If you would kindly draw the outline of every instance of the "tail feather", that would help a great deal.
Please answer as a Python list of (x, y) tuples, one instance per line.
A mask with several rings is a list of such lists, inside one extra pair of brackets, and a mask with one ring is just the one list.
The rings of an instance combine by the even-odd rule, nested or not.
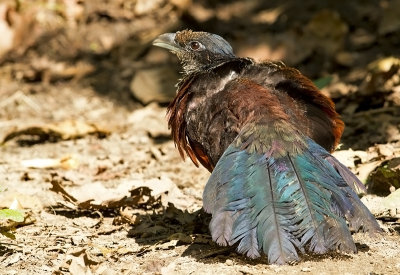
[(312, 141), (304, 137), (308, 148), (298, 148), (295, 153), (288, 152), (282, 155), (282, 147), (279, 148), (279, 154), (274, 154), (273, 149), (269, 148), (268, 152), (262, 152), (262, 146), (252, 146), (253, 150), (248, 151), (241, 146), (230, 145), (218, 162), (205, 188), (203, 198), (205, 210), (213, 215), (210, 228), (214, 240), (223, 245), (238, 243), (237, 251), (253, 258), (259, 257), (262, 250), (267, 255), (270, 263), (281, 264), (299, 260), (298, 253), (306, 250), (317, 253), (324, 253), (331, 250), (338, 250), (348, 252), (356, 252), (356, 248), (345, 220), (356, 230), (362, 228), (367, 231), (375, 232), (380, 230), (377, 222), (342, 175), (352, 174), (343, 166), (339, 166), (344, 172), (339, 171), (327, 152)]
[(224, 246), (229, 245), (232, 234), (232, 229), (234, 221), (233, 212), (219, 211), (214, 214), (212, 219), (210, 223), (210, 228), (214, 228), (211, 231), (212, 239), (218, 244)]
[[(331, 206), (332, 195), (338, 192), (336, 187), (330, 175), (325, 173), (320, 172), (325, 170), (318, 161), (307, 151), (302, 154), (294, 157), (287, 156), (285, 160), (290, 166), (289, 173), (293, 173), (292, 180), (292, 184), (297, 188), (292, 188), (293, 192), (290, 194), (286, 194), (291, 200), (296, 199), (297, 203), (295, 208), (301, 222), (298, 226), (299, 231), (297, 235), (300, 240), (303, 248), (310, 241), (309, 251), (321, 254), (333, 249), (340, 249), (340, 247), (351, 247), (354, 253), (356, 250), (349, 231), (343, 218), (335, 213)], [(332, 227), (336, 230), (338, 234), (332, 234)], [(335, 224), (334, 228), (331, 224)], [(329, 237), (326, 233), (329, 232)]]
[(308, 143), (310, 150), (313, 151), (316, 156), (321, 157), (327, 161), (336, 171), (345, 182), (349, 186), (358, 194), (366, 194), (367, 192), (365, 185), (351, 172), (348, 168), (338, 161), (335, 157), (330, 154), (323, 148), (311, 140)]
[(347, 168), (334, 157), (331, 155), (327, 155), (329, 156), (325, 156), (325, 160), (331, 164), (332, 166), (338, 173), (347, 184), (348, 185), (358, 194), (366, 194), (367, 192), (365, 185)]
[[(240, 209), (239, 205), (233, 207), (231, 211), (226, 211), (227, 203), (235, 203), (235, 201), (229, 201), (230, 193), (235, 192), (235, 189), (239, 184), (234, 183), (238, 180), (230, 176), (230, 169), (232, 169), (238, 173), (246, 173), (243, 170), (245, 166), (244, 161), (247, 159), (240, 157), (246, 152), (240, 152), (236, 155), (229, 155), (227, 151), (227, 156), (226, 161), (214, 169), (215, 173), (212, 173), (209, 181), (215, 182), (217, 184), (207, 184), (203, 194), (203, 201), (208, 203), (203, 203), (205, 211), (213, 215), (210, 225), (213, 240), (222, 245), (227, 245), (231, 244), (232, 232), (233, 225), (237, 217), (237, 213)], [(231, 188), (225, 188), (232, 181)], [(236, 199), (236, 205), (240, 201), (238, 196)]]
[[(270, 174), (271, 170), (264, 155), (260, 154), (250, 154), (231, 145), (222, 157), (227, 160), (217, 165), (208, 182), (204, 194), (204, 205), (213, 205), (217, 211), (211, 211), (213, 216), (210, 226), (211, 232), (222, 232), (220, 223), (214, 222), (220, 215), (237, 213), (237, 217), (233, 223), (231, 240), (228, 242), (232, 244), (239, 241), (238, 250), (251, 258), (259, 257), (261, 248), (274, 262), (281, 263), (298, 260), (296, 248), (298, 242), (291, 232), (288, 223), (295, 216), (285, 202), (279, 201), (277, 182)], [(215, 189), (218, 193), (216, 201), (210, 201), (211, 196), (206, 193)], [(212, 233), (214, 241), (222, 237)], [(222, 199), (221, 194), (226, 194), (227, 203)], [(257, 184), (261, 182), (266, 184)]]
[[(348, 187), (340, 187), (343, 193), (347, 200), (347, 203), (340, 204), (338, 201), (343, 201), (338, 199), (338, 197), (334, 198), (338, 207), (345, 217), (349, 223), (350, 228), (355, 231), (359, 231), (371, 233), (371, 234), (378, 233), (382, 231), (379, 225), (374, 217), (368, 209), (360, 200), (357, 195), (351, 187), (347, 186)], [(350, 203), (350, 207), (348, 206)]]
[(240, 241), (237, 250), (238, 252), (246, 255), (251, 258), (255, 258), (260, 257), (259, 248), (257, 238), (257, 228), (253, 226), (251, 222), (248, 218), (249, 218), (249, 213), (241, 213), (242, 215), (239, 214), (239, 216), (235, 221), (233, 228), (235, 228), (234, 233), (230, 242), (232, 244), (236, 243), (236, 242)]
[(335, 158), (317, 144), (310, 140), (309, 143), (309, 147), (312, 151), (314, 156), (321, 161), (325, 161), (327, 163), (326, 168), (336, 184), (342, 192), (342, 196), (334, 194), (333, 201), (336, 206), (347, 219), (352, 230), (357, 231), (361, 230), (364, 232), (376, 233), (382, 231), (375, 219), (366, 206), (362, 203), (357, 194), (366, 193), (365, 186), (359, 181), (355, 175)]

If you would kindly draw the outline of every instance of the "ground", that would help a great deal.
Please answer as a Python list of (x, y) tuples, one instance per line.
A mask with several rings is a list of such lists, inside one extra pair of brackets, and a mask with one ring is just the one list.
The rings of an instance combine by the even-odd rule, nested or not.
[[(10, 43), (0, 42), (0, 206), (24, 210), (25, 221), (17, 224), (3, 221), (0, 225), (16, 235), (14, 240), (0, 235), (0, 266), (3, 274), (298, 274), (400, 274), (400, 188), (400, 82), (399, 37), (400, 24), (396, 21), (399, 1), (377, 1), (372, 4), (360, 0), (338, 5), (333, 1), (312, 1), (304, 7), (291, 0), (282, 5), (279, 1), (223, 1), (219, 4), (209, 1), (137, 1), (76, 1), (32, 1), (31, 5), (22, 1), (6, 1), (0, 4), (0, 31), (11, 36)], [(232, 43), (238, 55), (264, 59), (283, 59), (286, 63), (299, 69), (323, 88), (323, 92), (332, 97), (346, 124), (341, 147), (334, 154), (367, 184), (370, 193), (361, 198), (377, 218), (384, 231), (382, 235), (353, 234), (358, 250), (358, 254), (305, 255), (300, 262), (284, 266), (269, 265), (265, 257), (253, 260), (237, 254), (234, 248), (220, 247), (211, 241), (208, 229), (209, 216), (202, 211), (202, 192), (209, 174), (205, 169), (195, 167), (188, 158), (183, 162), (171, 139), (166, 124), (166, 104), (174, 93), (173, 83), (179, 78), (179, 67), (175, 59), (166, 52), (151, 47), (150, 43), (158, 34), (188, 27), (211, 31), (224, 36)]]

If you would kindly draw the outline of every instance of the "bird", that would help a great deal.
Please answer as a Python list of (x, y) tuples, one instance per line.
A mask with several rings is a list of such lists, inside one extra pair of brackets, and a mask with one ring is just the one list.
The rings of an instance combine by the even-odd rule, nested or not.
[(364, 186), (350, 170), (331, 155), (338, 145), (345, 126), (336, 110), (333, 101), (322, 93), (311, 80), (297, 70), (279, 61), (268, 61), (256, 62), (253, 58), (236, 57), (230, 44), (219, 35), (186, 29), (178, 32), (161, 34), (153, 41), (153, 45), (167, 49), (178, 57), (183, 68), (182, 77), (178, 82), (176, 95), (167, 108), (168, 125), (173, 139), (182, 159), (187, 155), (196, 166), (202, 165), (211, 172), (203, 193), (203, 209), (212, 215), (209, 227), (213, 241), (222, 246), (236, 246), (237, 252), (253, 259), (265, 255), (269, 264), (285, 264), (300, 261), (302, 254), (310, 253), (323, 254), (331, 252), (357, 253), (357, 249), (351, 234), (352, 231), (361, 231), (376, 235), (381, 229), (375, 218), (357, 195), (366, 191)]

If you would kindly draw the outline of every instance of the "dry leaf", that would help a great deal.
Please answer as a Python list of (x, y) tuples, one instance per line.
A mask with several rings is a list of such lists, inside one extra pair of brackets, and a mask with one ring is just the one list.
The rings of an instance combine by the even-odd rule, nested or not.
[[(400, 189), (397, 189), (397, 190), (393, 192), (382, 201), (384, 202), (382, 202), (384, 206), (390, 209), (396, 209), (396, 213), (397, 212), (400, 214)], [(400, 219), (400, 215), (399, 216)]]
[(21, 163), (22, 166), (28, 168), (46, 169), (47, 168), (58, 168), (60, 167), (67, 170), (74, 169), (76, 169), (79, 165), (79, 161), (76, 157), (72, 156), (68, 156), (60, 159), (46, 158), (38, 158), (26, 160), (22, 160)]
[(133, 208), (127, 207), (125, 208), (120, 210), (119, 213), (120, 215), (114, 218), (113, 223), (113, 225), (117, 225), (126, 224), (135, 225), (139, 223), (140, 221), (138, 215), (134, 214)]
[(75, 204), (77, 201), (77, 199), (75, 198), (66, 191), (62, 185), (62, 180), (59, 178), (57, 173), (52, 173), (50, 182), (52, 185), (51, 189), (49, 190), (62, 195), (64, 199), (65, 199), (69, 202)]
[(16, 198), (15, 197), (13, 201), (9, 207), (9, 209), (16, 210), (23, 210), (23, 208), (18, 199)]
[(339, 150), (332, 153), (333, 156), (338, 159), (341, 163), (350, 168), (355, 168), (355, 161), (360, 159), (362, 163), (366, 162), (368, 159), (368, 154), (364, 151), (354, 151), (351, 149), (347, 149), (349, 150)]
[(159, 179), (151, 179), (143, 181), (137, 181), (133, 182), (133, 186), (137, 188), (142, 187), (148, 187), (151, 191), (151, 195), (155, 198), (161, 197), (161, 204), (165, 207), (170, 203), (184, 208), (188, 206), (187, 202), (179, 188), (167, 177), (162, 177)]
[(0, 32), (1, 36), (0, 43), (0, 62), (3, 57), (6, 57), (9, 52), (15, 52), (19, 54), (24, 53), (27, 48), (32, 45), (38, 36), (39, 27), (37, 29), (37, 23), (35, 20), (34, 9), (26, 11), (17, 11), (14, 6), (7, 3), (0, 3)]
[(366, 183), (369, 176), (376, 168), (382, 164), (383, 160), (381, 161), (376, 161), (363, 164), (358, 166), (356, 170), (357, 172), (357, 176), (361, 182)]
[(67, 270), (73, 275), (88, 275), (93, 274), (91, 268), (95, 268), (96, 265), (98, 265), (98, 262), (92, 259), (92, 257), (86, 251), (86, 249), (78, 248), (74, 248), (67, 252), (67, 253), (65, 261), (61, 267), (59, 268), (62, 269)]
[(65, 206), (75, 209), (107, 209), (118, 208), (126, 206), (152, 208), (152, 207), (161, 205), (166, 206), (171, 202), (180, 205), (187, 206), (187, 201), (183, 195), (173, 182), (168, 178), (141, 180), (123, 181), (115, 188), (105, 188), (101, 182), (96, 182), (79, 186), (62, 186), (62, 180), (54, 172), (50, 181), (52, 185), (51, 191), (61, 194), (66, 201)]
[(17, 142), (24, 145), (29, 145), (41, 143), (48, 141), (53, 142), (61, 140), (77, 139), (83, 137), (87, 135), (96, 135), (100, 138), (104, 138), (106, 136), (110, 134), (110, 132), (97, 126), (96, 124), (73, 120), (67, 120), (62, 122), (44, 125), (32, 126), (22, 129), (13, 131), (5, 136), (2, 143), (6, 143), (8, 141), (13, 139), (18, 138)]
[(400, 75), (400, 59), (396, 57), (385, 57), (379, 59), (372, 62), (368, 65), (368, 73), (363, 82), (360, 88), (360, 92), (364, 95), (367, 95), (379, 92), (391, 92), (395, 86), (400, 85), (399, 77)]
[(0, 57), (1, 57), (11, 49), (12, 49), (14, 37), (14, 31), (8, 23), (7, 20), (7, 16), (8, 10), (11, 8), (6, 4), (0, 4), (0, 32), (2, 35), (2, 39), (0, 39)]
[(176, 233), (171, 235), (167, 238), (170, 240), (175, 240), (185, 244), (191, 244), (193, 242), (193, 238), (190, 236), (183, 233)]

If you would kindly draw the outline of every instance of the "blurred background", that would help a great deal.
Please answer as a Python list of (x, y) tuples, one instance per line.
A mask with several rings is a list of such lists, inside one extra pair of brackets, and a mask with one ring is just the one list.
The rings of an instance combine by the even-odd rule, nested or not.
[[(170, 137), (165, 117), (167, 105), (175, 95), (175, 88), (181, 69), (176, 57), (165, 50), (152, 46), (151, 42), (160, 34), (185, 29), (217, 33), (231, 43), (236, 55), (261, 60), (280, 60), (298, 69), (333, 99), (346, 124), (341, 146), (335, 155), (367, 184), (369, 192), (380, 197), (366, 197), (365, 201), (375, 215), (385, 220), (390, 232), (400, 232), (400, 194), (400, 0), (353, 0), (349, 1), (327, 0), (288, 1), (276, 0), (198, 0), (0, 0), (0, 168), (0, 207), (9, 207), (16, 197), (23, 207), (31, 211), (35, 221), (16, 232), (28, 241), (23, 244), (31, 256), (15, 250), (0, 250), (0, 263), (5, 266), (31, 270), (51, 271), (62, 263), (69, 247), (73, 245), (86, 248), (101, 263), (107, 259), (106, 253), (116, 256), (111, 269), (120, 270), (124, 264), (133, 265), (131, 254), (140, 257), (146, 253), (157, 261), (164, 256), (159, 241), (167, 242), (172, 234), (183, 232), (191, 236), (178, 240), (187, 244), (195, 243), (194, 233), (208, 234), (207, 223), (200, 224), (200, 217), (181, 210), (198, 211), (202, 205), (202, 190), (209, 175), (204, 169), (197, 169), (190, 161), (182, 162)], [(119, 198), (134, 186), (159, 191), (162, 204), (157, 204), (154, 193), (132, 192), (136, 207)], [(51, 246), (57, 241), (57, 247), (52, 264), (39, 263), (32, 256), (42, 257), (41, 245)], [(87, 239), (56, 241), (63, 234), (72, 235), (82, 229), (97, 246), (87, 246)], [(353, 266), (355, 271), (368, 273), (364, 263), (374, 261), (381, 267), (382, 258), (366, 259), (361, 255)], [(161, 267), (148, 262), (135, 271), (159, 272)], [(132, 226), (130, 236), (135, 238), (135, 247), (120, 224)], [(118, 242), (134, 249), (126, 254), (116, 249)], [(382, 251), (391, 245), (398, 256), (398, 246), (389, 243), (375, 249)], [(105, 253), (97, 251), (103, 246), (112, 251)], [(168, 205), (167, 214), (148, 217), (164, 211)], [(111, 233), (98, 237), (98, 230)], [(150, 195), (150, 200), (143, 200), (144, 194)], [(211, 245), (203, 240), (203, 249)], [(381, 273), (389, 273), (384, 264)], [(327, 262), (336, 268), (333, 259)], [(156, 246), (151, 253), (145, 249)], [(191, 262), (193, 268), (200, 267)]]

